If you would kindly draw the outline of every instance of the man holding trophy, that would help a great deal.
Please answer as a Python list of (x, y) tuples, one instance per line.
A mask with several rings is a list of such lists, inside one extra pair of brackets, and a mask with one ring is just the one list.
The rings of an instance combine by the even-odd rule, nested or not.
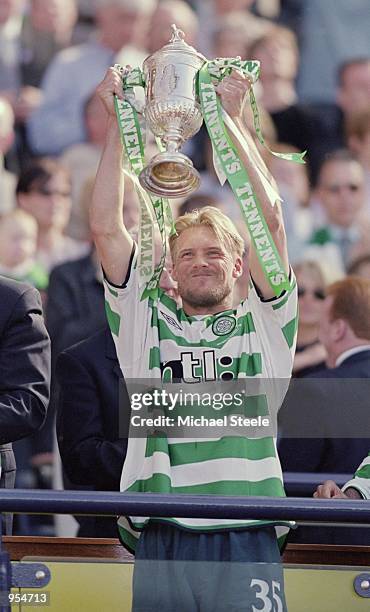
[[(131, 121), (130, 95), (122, 89), (130, 69), (110, 68), (97, 91), (109, 115), (106, 142), (96, 179), (90, 215), (91, 228), (104, 271), (107, 315), (125, 381), (143, 379), (157, 386), (165, 381), (192, 385), (194, 391), (208, 385), (234, 380), (289, 379), (294, 356), (297, 322), (296, 284), (288, 262), (287, 247), (281, 209), (275, 185), (243, 120), (243, 106), (251, 88), (251, 78), (233, 62), (216, 83), (216, 70), (184, 42), (176, 29), (170, 43), (144, 62), (146, 103), (143, 116), (166, 148), (145, 167), (134, 165), (129, 146), (141, 144), (140, 132), (132, 133), (137, 121)], [(121, 541), (136, 554), (133, 587), (133, 611), (171, 611), (286, 610), (279, 545), (290, 524), (277, 521), (138, 517), (121, 517), (118, 522)], [(121, 483), (121, 491), (197, 494), (285, 496), (273, 432), (251, 436), (244, 429), (212, 436), (209, 432), (179, 436), (133, 433), (131, 429)], [(152, 206), (159, 209), (157, 196), (187, 193), (198, 185), (197, 171), (178, 150), (180, 144), (200, 127), (203, 115), (212, 140), (219, 175), (226, 175), (239, 202), (251, 236), (252, 245), (249, 263), (251, 282), (248, 299), (233, 309), (233, 289), (242, 271), (243, 241), (230, 219), (212, 206), (177, 218), (169, 239), (173, 270), (182, 302), (182, 308), (153, 284), (151, 274), (144, 256), (150, 249), (150, 234), (146, 234), (147, 213), (143, 204), (139, 247), (123, 225), (123, 146), (131, 162), (132, 174), (140, 172), (139, 181), (151, 195)], [(276, 413), (283, 398), (278, 392), (274, 397), (258, 396), (268, 413)], [(165, 232), (164, 215), (155, 215), (160, 231)], [(142, 203), (147, 197), (136, 183)], [(220, 122), (224, 115), (228, 131)]]

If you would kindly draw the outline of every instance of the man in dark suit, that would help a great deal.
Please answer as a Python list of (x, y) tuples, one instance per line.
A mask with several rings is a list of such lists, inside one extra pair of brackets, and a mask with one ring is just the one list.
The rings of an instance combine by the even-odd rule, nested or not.
[(62, 264), (54, 268), (50, 276), (48, 292), (48, 300), (46, 308), (46, 322), (53, 344), (53, 355), (57, 356), (64, 349), (88, 337), (106, 325), (104, 305), (104, 294), (102, 282), (102, 271), (96, 259), (95, 251), (93, 250), (89, 255), (80, 259)]
[[(62, 352), (58, 357), (56, 371), (58, 386), (57, 437), (64, 470), (72, 484), (79, 488), (87, 487), (94, 490), (105, 491), (119, 491), (120, 479), (127, 446), (127, 439), (120, 438), (120, 432), (128, 429), (130, 413), (129, 399), (125, 392), (124, 382), (117, 358), (114, 344), (108, 327), (94, 335)], [(80, 527), (79, 536), (88, 537), (117, 537), (116, 519), (99, 517), (79, 519)]]
[[(0, 449), (1, 469), (0, 488), (13, 488), (15, 479), (15, 461), (11, 443), (32, 434), (41, 428), (46, 416), (49, 397), (50, 373), (50, 341), (44, 324), (40, 296), (34, 288), (26, 284), (0, 277), (0, 433)], [(11, 533), (12, 523), (12, 515), (7, 515), (5, 519), (5, 533)]]
[[(328, 353), (328, 367), (304, 379), (293, 381), (279, 415), (281, 438), (279, 444), (279, 454), (284, 471), (333, 473), (352, 474), (370, 449), (370, 281), (358, 277), (349, 277), (330, 286), (323, 307), (319, 336)], [(361, 543), (362, 536), (358, 530), (351, 530), (350, 543)], [(333, 537), (329, 543), (340, 543)], [(345, 541), (340, 533), (341, 543)]]
[[(50, 276), (45, 314), (46, 325), (51, 338), (52, 360), (52, 377), (51, 396), (46, 423), (40, 432), (30, 440), (23, 452), (31, 455), (34, 460), (39, 458), (48, 465), (52, 460), (55, 423), (55, 407), (54, 376), (56, 360), (61, 351), (88, 337), (106, 325), (106, 319), (104, 305), (104, 294), (102, 282), (102, 273), (92, 250), (90, 254), (80, 259), (64, 263), (54, 268)], [(39, 471), (35, 469), (41, 488), (50, 488), (52, 483), (39, 477)]]

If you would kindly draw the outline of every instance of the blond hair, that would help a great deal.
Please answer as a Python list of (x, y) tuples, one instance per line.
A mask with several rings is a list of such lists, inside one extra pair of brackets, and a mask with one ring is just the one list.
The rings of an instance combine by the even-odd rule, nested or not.
[(327, 281), (323, 267), (321, 266), (319, 262), (312, 260), (302, 260), (295, 264), (294, 265), (294, 270), (296, 277), (301, 273), (306, 273), (315, 278), (315, 281), (319, 283), (323, 289), (327, 285)]
[(229, 250), (235, 253), (242, 258), (245, 246), (242, 238), (238, 232), (235, 226), (229, 218), (217, 208), (211, 206), (207, 206), (199, 210), (194, 210), (178, 218), (175, 223), (177, 235), (172, 235), (169, 239), (169, 244), (173, 261), (175, 260), (176, 252), (176, 246), (179, 236), (186, 230), (195, 227), (207, 227), (212, 230), (220, 242)]

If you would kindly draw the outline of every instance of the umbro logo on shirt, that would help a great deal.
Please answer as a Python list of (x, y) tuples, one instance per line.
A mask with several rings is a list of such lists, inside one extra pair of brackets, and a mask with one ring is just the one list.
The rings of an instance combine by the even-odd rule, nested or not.
[(181, 331), (182, 331), (182, 328), (176, 320), (172, 317), (168, 315), (162, 311), (160, 311), (163, 317), (167, 322), (169, 324)]

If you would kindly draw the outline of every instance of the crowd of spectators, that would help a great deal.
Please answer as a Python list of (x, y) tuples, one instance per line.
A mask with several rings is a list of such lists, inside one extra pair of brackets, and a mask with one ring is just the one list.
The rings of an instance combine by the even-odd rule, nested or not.
[[(125, 455), (125, 441), (119, 440), (114, 411), (120, 374), (112, 343), (106, 328), (101, 270), (94, 251), (88, 224), (88, 210), (94, 177), (104, 143), (106, 122), (105, 110), (95, 92), (108, 67), (117, 63), (136, 66), (168, 41), (172, 22), (185, 31), (187, 41), (208, 57), (239, 57), (261, 61), (261, 75), (255, 89), (266, 139), (271, 150), (289, 152), (307, 150), (307, 166), (286, 163), (263, 148), (262, 153), (281, 192), (290, 258), (297, 276), (300, 313), (294, 377), (326, 376), (329, 367), (335, 377), (337, 354), (332, 362), (322, 330), (327, 287), (352, 275), (370, 282), (370, 15), (367, 0), (324, 0), (272, 0), (268, 2), (245, 0), (135, 0), (0, 0), (0, 275), (29, 283), (41, 292), (46, 324), (52, 341), (52, 390), (47, 421), (38, 433), (14, 445), (18, 466), (17, 485), (50, 487), (59, 457), (56, 442), (56, 412), (59, 448), (64, 464), (66, 486), (118, 489), (120, 468)], [(184, 148), (202, 175), (201, 189), (188, 200), (173, 202), (173, 215), (208, 205), (217, 206), (234, 220), (248, 244), (248, 238), (236, 203), (228, 186), (221, 187), (213, 169), (211, 149), (203, 128)], [(139, 205), (134, 187), (127, 178), (124, 209), (126, 227), (135, 234), (139, 223)], [(53, 524), (18, 525), (19, 532), (54, 533)], [(103, 529), (87, 522), (80, 527), (83, 535), (112, 534), (112, 524)], [(238, 301), (247, 295), (248, 267), (239, 282)], [(367, 328), (355, 334), (362, 347), (369, 348), (370, 338)], [(294, 472), (295, 451), (284, 450), (286, 465)], [(72, 402), (68, 392), (72, 384), (80, 389), (80, 399)], [(354, 473), (359, 458), (355, 455), (345, 468)], [(350, 283), (339, 286), (347, 296), (357, 288)], [(370, 377), (370, 368), (350, 373), (355, 377)]]

